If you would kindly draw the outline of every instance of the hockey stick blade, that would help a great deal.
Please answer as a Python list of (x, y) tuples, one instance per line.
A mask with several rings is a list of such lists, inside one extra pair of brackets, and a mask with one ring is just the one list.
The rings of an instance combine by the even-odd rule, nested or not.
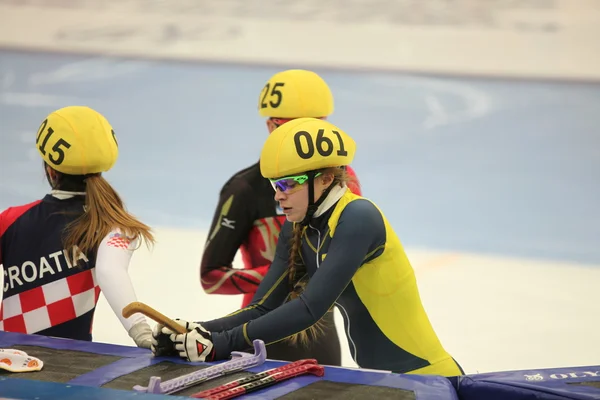
[(181, 325), (149, 306), (141, 302), (132, 302), (123, 308), (122, 313), (123, 317), (128, 318), (135, 313), (140, 313), (157, 322), (180, 334), (187, 333), (187, 330)]

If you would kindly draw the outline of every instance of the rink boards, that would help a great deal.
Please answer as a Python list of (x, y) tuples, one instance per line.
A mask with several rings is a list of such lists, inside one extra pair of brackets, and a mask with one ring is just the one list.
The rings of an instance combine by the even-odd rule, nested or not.
[[(435, 376), (405, 375), (346, 368), (326, 367), (324, 377), (306, 376), (297, 377), (276, 385), (238, 398), (243, 399), (299, 399), (322, 398), (357, 399), (361, 398), (435, 400), (516, 399), (537, 395), (541, 399), (600, 399), (600, 366), (573, 367), (545, 370), (500, 372), (449, 378)], [(0, 395), (2, 399), (108, 399), (122, 400), (129, 399), (160, 399), (168, 396), (135, 393), (132, 388), (135, 384), (147, 385), (150, 376), (160, 376), (165, 380), (206, 367), (207, 363), (191, 363), (175, 358), (154, 358), (148, 350), (135, 347), (60, 339), (34, 335), (0, 332), (0, 348), (13, 348), (22, 350), (44, 361), (44, 368), (38, 372), (20, 373), (0, 372)], [(213, 380), (167, 397), (180, 398), (246, 376), (283, 365), (283, 362), (267, 360), (264, 364), (244, 372)]]

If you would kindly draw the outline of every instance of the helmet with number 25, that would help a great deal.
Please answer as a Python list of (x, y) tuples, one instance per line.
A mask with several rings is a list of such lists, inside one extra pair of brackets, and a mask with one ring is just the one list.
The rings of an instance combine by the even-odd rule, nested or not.
[(323, 118), (332, 114), (334, 109), (334, 102), (332, 93), (326, 82), (315, 72), (299, 69), (291, 69), (274, 74), (263, 87), (258, 100), (259, 115), (265, 117), (287, 119), (305, 117)]
[(59, 172), (70, 175), (82, 175), (99, 173), (107, 171), (112, 168), (118, 157), (118, 144), (112, 127), (104, 116), (89, 107), (81, 106), (68, 106), (50, 113), (40, 126), (36, 138), (36, 147), (40, 155), (49, 166)]
[(353, 139), (343, 131), (328, 121), (315, 118), (297, 118), (275, 129), (268, 137), (263, 146), (260, 158), (261, 173), (265, 178), (273, 179), (300, 174), (311, 171), (332, 167), (348, 166), (353, 160), (356, 149), (356, 145)]

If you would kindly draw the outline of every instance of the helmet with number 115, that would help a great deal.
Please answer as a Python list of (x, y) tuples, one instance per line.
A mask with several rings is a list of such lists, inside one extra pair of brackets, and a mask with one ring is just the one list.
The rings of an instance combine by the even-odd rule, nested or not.
[(297, 118), (275, 129), (268, 137), (263, 146), (260, 158), (261, 173), (265, 178), (274, 179), (302, 174), (311, 171), (319, 170), (331, 167), (340, 167), (350, 165), (355, 155), (356, 145), (353, 139), (343, 131), (328, 121), (314, 118)]
[(82, 106), (68, 106), (50, 113), (40, 126), (36, 138), (36, 148), (47, 165), (59, 172), (69, 175), (82, 175), (95, 174), (107, 171), (112, 168), (118, 157), (118, 146), (114, 131), (112, 127), (103, 115), (88, 107)]
[(274, 74), (263, 87), (258, 100), (258, 106), (259, 114), (264, 117), (283, 119), (289, 119), (305, 117), (323, 118), (332, 114), (334, 109), (334, 102), (332, 93), (326, 82), (315, 72), (299, 69), (291, 69)]

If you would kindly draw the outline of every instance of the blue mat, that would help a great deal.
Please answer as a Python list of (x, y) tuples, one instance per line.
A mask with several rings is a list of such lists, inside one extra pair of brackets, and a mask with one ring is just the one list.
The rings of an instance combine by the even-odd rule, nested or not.
[[(122, 357), (119, 360), (74, 378), (65, 384), (18, 379), (24, 375), (15, 374), (0, 378), (0, 395), (15, 399), (36, 398), (40, 400), (59, 398), (64, 399), (129, 399), (133, 397), (145, 399), (145, 395), (136, 394), (132, 391), (108, 389), (99, 387), (116, 378), (160, 362), (167, 361), (184, 364), (196, 365), (179, 359), (166, 357), (154, 358), (148, 350), (131, 347), (60, 339), (34, 335), (0, 332), (0, 348), (9, 348), (21, 345), (45, 347), (55, 349), (82, 351), (91, 353)], [(315, 382), (323, 380), (334, 382), (405, 389), (414, 392), (416, 400), (459, 400), (450, 381), (442, 377), (432, 376), (403, 375), (334, 367), (326, 367), (324, 377), (303, 376), (285, 381), (275, 386), (240, 397), (240, 399), (274, 399), (302, 388)], [(276, 361), (267, 361), (263, 365), (248, 370), (255, 373), (280, 366), (287, 363)], [(148, 395), (148, 399), (157, 398), (182, 398), (178, 396), (166, 396)]]
[[(487, 373), (448, 378), (433, 376), (392, 374), (349, 368), (325, 367), (324, 377), (301, 376), (244, 396), (238, 399), (275, 399), (291, 393), (299, 393), (310, 384), (324, 381), (367, 386), (375, 392), (375, 387), (397, 388), (413, 392), (416, 400), (515, 400), (528, 399), (561, 400), (585, 400), (600, 399), (600, 366), (591, 366)], [(0, 377), (0, 400), (27, 399), (79, 399), (83, 400), (110, 399), (120, 400), (135, 399), (185, 398), (181, 396), (165, 396), (136, 393), (132, 391), (111, 389), (100, 387), (115, 379), (165, 361), (177, 364), (202, 365), (201, 363), (190, 363), (177, 358), (160, 357), (155, 359), (148, 350), (133, 347), (68, 340), (34, 335), (0, 332), (0, 348), (9, 348), (17, 346), (34, 346), (61, 350), (78, 351), (101, 355), (121, 357), (118, 360), (77, 376), (65, 383), (47, 382), (25, 379), (23, 374), (10, 374)], [(287, 363), (269, 360), (262, 365), (248, 370), (253, 373), (258, 373)]]
[(519, 371), (496, 372), (452, 378), (454, 384), (461, 400), (517, 400), (524, 399), (563, 400), (567, 399), (580, 400), (600, 400), (600, 365), (597, 366), (573, 367)]

